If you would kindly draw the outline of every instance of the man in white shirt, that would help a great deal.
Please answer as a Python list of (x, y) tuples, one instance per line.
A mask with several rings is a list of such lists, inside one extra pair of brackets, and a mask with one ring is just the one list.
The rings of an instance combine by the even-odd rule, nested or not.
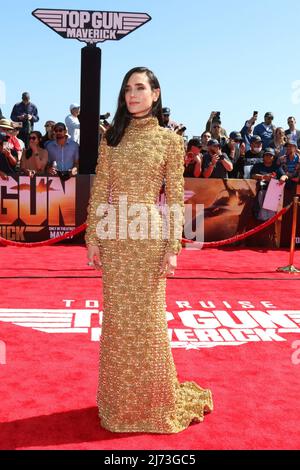
[(80, 143), (80, 122), (78, 117), (80, 112), (80, 105), (75, 103), (74, 103), (70, 105), (70, 114), (65, 119), (65, 123), (67, 127), (69, 136), (70, 136), (70, 139), (78, 144)]

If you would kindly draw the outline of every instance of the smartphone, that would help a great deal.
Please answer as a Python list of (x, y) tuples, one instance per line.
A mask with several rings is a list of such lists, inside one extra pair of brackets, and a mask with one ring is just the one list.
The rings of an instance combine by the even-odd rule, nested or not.
[(258, 111), (253, 111), (253, 117), (257, 117), (258, 115)]

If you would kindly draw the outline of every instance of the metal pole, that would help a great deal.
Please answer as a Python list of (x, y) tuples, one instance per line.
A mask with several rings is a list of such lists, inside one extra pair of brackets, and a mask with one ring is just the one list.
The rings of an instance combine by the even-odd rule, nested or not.
[(88, 174), (95, 173), (95, 169), (98, 155), (99, 133), (100, 99), (101, 60), (101, 49), (92, 44), (81, 49), (81, 87), (80, 110), (80, 147), (79, 170), (79, 174)]
[(281, 267), (277, 268), (277, 271), (282, 272), (298, 273), (300, 270), (298, 269), (293, 265), (295, 248), (296, 231), (297, 225), (297, 217), (299, 201), (299, 197), (295, 196), (293, 199), (293, 209), (292, 224), (291, 237), (290, 248), (289, 261), (289, 265), (284, 267)]

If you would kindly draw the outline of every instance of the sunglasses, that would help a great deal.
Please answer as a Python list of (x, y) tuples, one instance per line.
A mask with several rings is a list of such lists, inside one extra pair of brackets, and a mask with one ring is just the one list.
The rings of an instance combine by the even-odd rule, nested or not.
[(213, 128), (215, 129), (220, 128), (222, 127), (220, 126), (214, 126)]
[(29, 140), (37, 140), (37, 137), (35, 136), (31, 136), (30, 135)]
[(54, 129), (54, 132), (62, 132), (66, 129), (61, 128), (58, 128)]

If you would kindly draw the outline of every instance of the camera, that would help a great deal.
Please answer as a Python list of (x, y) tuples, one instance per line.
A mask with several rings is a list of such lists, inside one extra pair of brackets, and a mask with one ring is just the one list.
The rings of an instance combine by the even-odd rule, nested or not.
[(221, 113), (222, 112), (218, 111), (214, 114), (216, 115), (214, 116), (216, 120), (219, 120), (220, 119), (220, 115)]
[(258, 111), (253, 111), (253, 117), (257, 117), (258, 115)]
[(219, 156), (219, 160), (224, 160), (224, 158), (225, 158), (223, 154)]

